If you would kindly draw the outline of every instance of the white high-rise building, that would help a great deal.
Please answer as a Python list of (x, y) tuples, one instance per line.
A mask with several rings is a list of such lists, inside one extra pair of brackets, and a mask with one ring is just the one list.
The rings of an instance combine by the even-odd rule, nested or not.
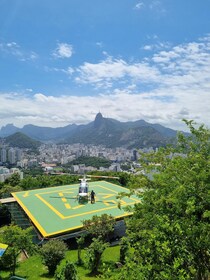
[(7, 161), (7, 152), (5, 148), (2, 148), (1, 151), (1, 162), (4, 163)]
[(22, 150), (20, 149), (16, 149), (16, 161), (21, 161), (22, 159)]
[(15, 149), (11, 148), (8, 150), (8, 160), (11, 164), (15, 164), (16, 162), (16, 153)]

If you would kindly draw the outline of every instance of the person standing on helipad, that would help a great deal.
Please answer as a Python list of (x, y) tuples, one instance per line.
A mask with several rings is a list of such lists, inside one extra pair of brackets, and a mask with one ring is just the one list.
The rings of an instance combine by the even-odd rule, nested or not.
[(95, 203), (95, 193), (92, 189), (90, 196), (91, 194), (91, 204)]

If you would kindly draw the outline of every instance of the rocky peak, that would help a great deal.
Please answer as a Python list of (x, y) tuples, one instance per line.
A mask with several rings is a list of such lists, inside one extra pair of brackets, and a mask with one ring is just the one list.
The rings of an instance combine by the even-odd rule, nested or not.
[(12, 134), (15, 133), (20, 130), (20, 129), (12, 124), (8, 124), (4, 126), (2, 126), (2, 128), (0, 129), (0, 133), (2, 137), (7, 136)]
[(94, 127), (97, 128), (98, 128), (102, 125), (103, 121), (103, 117), (101, 113), (99, 112), (96, 116), (94, 122)]

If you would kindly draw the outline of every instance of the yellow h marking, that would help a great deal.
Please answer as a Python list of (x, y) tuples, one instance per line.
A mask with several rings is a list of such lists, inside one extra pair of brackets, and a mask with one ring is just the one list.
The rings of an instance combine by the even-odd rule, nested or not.
[(28, 191), (22, 196), (25, 197), (29, 196), (29, 192)]
[(65, 207), (68, 209), (72, 208), (71, 207), (69, 203), (65, 203)]
[(105, 199), (109, 198), (113, 196), (117, 196), (114, 194), (109, 194), (103, 197)]

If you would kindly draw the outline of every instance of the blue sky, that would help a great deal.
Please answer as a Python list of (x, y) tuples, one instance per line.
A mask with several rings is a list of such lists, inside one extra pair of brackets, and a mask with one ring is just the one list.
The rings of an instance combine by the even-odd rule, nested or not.
[(87, 123), (93, 120), (96, 114), (100, 111), (105, 117), (114, 118), (121, 121), (131, 121), (142, 119), (152, 123), (158, 123), (176, 129), (185, 129), (182, 118), (191, 119), (210, 127), (210, 0), (136, 0), (62, 0), (58, 1), (40, 0), (0, 0), (0, 127), (9, 123), (21, 127), (26, 124), (55, 127), (62, 126), (72, 123)]

